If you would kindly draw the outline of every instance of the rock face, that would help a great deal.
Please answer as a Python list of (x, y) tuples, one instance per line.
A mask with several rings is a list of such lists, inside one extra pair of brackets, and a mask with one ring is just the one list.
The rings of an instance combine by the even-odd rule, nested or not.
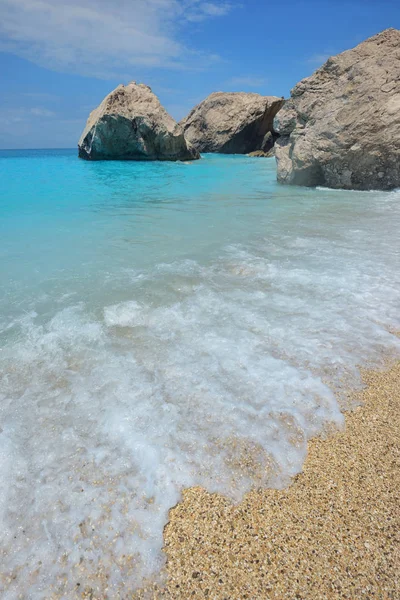
[(274, 148), (273, 148), (268, 152), (264, 152), (263, 150), (259, 150), (251, 152), (246, 156), (252, 157), (263, 158), (270, 158), (275, 156)]
[(273, 96), (262, 96), (258, 94), (241, 92), (235, 93), (216, 92), (207, 97), (204, 101), (197, 105), (181, 123), (184, 130), (186, 138), (199, 152), (237, 153), (245, 154), (257, 150), (269, 151), (273, 147), (274, 139), (272, 132), (273, 119), (283, 104), (284, 99)]
[(400, 30), (389, 29), (365, 41), (355, 48), (331, 58), (310, 77), (297, 84), (291, 92), (291, 98), (287, 101), (275, 120), (274, 126), (280, 135), (275, 146), (279, 181), (283, 183), (309, 186), (322, 185), (335, 188), (356, 189), (377, 189), (388, 190), (400, 186)]
[(120, 85), (104, 99), (102, 103), (90, 115), (78, 144), (80, 157), (89, 160), (189, 160), (199, 158), (199, 153), (186, 142), (183, 130), (166, 111), (148, 86), (132, 82), (126, 86)]

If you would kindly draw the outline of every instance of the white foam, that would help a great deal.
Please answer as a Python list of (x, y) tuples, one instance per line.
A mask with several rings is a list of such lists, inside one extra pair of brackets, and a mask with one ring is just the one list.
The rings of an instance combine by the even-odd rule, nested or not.
[(131, 327), (137, 325), (143, 325), (145, 318), (143, 308), (140, 304), (134, 301), (128, 301), (104, 308), (104, 316), (105, 322), (108, 326)]
[[(126, 273), (128, 300), (109, 302), (99, 310), (82, 303), (63, 309), (46, 319), (33, 312), (12, 321), (13, 336), (3, 345), (0, 396), (0, 517), (2, 521), (2, 567), (7, 583), (3, 598), (45, 598), (55, 594), (68, 599), (87, 586), (116, 599), (140, 585), (144, 577), (157, 573), (162, 565), (162, 534), (169, 510), (179, 499), (183, 486), (202, 485), (238, 501), (253, 486), (284, 486), (302, 467), (308, 438), (320, 432), (326, 422), (344, 425), (332, 387), (359, 383), (358, 365), (376, 361), (384, 349), (399, 352), (399, 340), (386, 329), (398, 326), (398, 273), (392, 237), (371, 236), (370, 220), (351, 228), (327, 224), (325, 231), (310, 230), (307, 221), (297, 225), (294, 236), (285, 227), (263, 240), (225, 247), (211, 262), (185, 260), (156, 265), (137, 279)], [(383, 199), (373, 230), (385, 228)]]

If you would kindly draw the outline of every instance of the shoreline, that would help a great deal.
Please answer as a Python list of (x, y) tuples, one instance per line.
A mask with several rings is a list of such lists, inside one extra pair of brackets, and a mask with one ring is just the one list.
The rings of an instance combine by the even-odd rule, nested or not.
[(200, 487), (184, 490), (182, 501), (170, 511), (170, 519), (164, 530), (167, 580), (164, 590), (152, 585), (141, 590), (132, 597), (174, 599), (201, 598), (251, 600), (294, 598), (376, 598), (387, 599), (400, 597), (400, 582), (396, 577), (400, 567), (400, 546), (398, 537), (400, 494), (400, 447), (399, 443), (400, 407), (400, 359), (377, 371), (362, 370), (364, 389), (350, 393), (359, 406), (345, 412), (346, 428), (326, 438), (318, 437), (309, 441), (307, 457), (302, 472), (294, 478), (290, 486), (282, 490), (268, 489), (249, 492), (240, 504), (233, 505), (221, 495), (211, 494)]

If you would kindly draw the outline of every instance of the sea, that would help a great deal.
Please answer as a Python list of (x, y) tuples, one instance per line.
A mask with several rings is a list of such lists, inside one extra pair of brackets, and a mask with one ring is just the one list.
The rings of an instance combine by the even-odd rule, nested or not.
[(280, 186), (276, 181), (275, 159), (206, 154), (195, 162), (84, 162), (71, 150), (0, 151), (0, 594), (3, 600), (88, 597), (122, 598), (148, 581), (163, 577), (163, 529), (184, 488), (199, 485), (239, 502), (251, 488), (287, 486), (302, 469), (309, 438), (345, 427), (342, 409), (348, 407), (348, 390), (361, 386), (360, 368), (381, 366), (383, 355), (400, 356), (400, 300), (400, 192), (362, 192)]

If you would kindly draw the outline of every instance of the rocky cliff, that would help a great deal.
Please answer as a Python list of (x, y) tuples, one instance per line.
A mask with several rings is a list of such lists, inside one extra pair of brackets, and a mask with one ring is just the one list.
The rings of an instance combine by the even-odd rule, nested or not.
[(389, 29), (365, 41), (353, 49), (331, 58), (310, 77), (297, 84), (291, 92), (291, 97), (276, 117), (274, 126), (281, 136), (275, 146), (279, 182), (309, 186), (323, 185), (335, 188), (356, 189), (377, 189), (388, 190), (400, 186), (400, 30)]
[(181, 123), (184, 130), (186, 138), (199, 152), (239, 153), (245, 154), (257, 150), (269, 151), (275, 142), (271, 132), (274, 117), (283, 104), (283, 99), (272, 96), (262, 96), (258, 94), (240, 92), (232, 93), (214, 92), (194, 108)]
[(199, 158), (199, 153), (186, 142), (182, 128), (164, 109), (155, 95), (148, 86), (133, 82), (126, 86), (120, 85), (104, 99), (102, 103), (90, 115), (78, 145), (80, 157), (89, 160), (189, 160)]

